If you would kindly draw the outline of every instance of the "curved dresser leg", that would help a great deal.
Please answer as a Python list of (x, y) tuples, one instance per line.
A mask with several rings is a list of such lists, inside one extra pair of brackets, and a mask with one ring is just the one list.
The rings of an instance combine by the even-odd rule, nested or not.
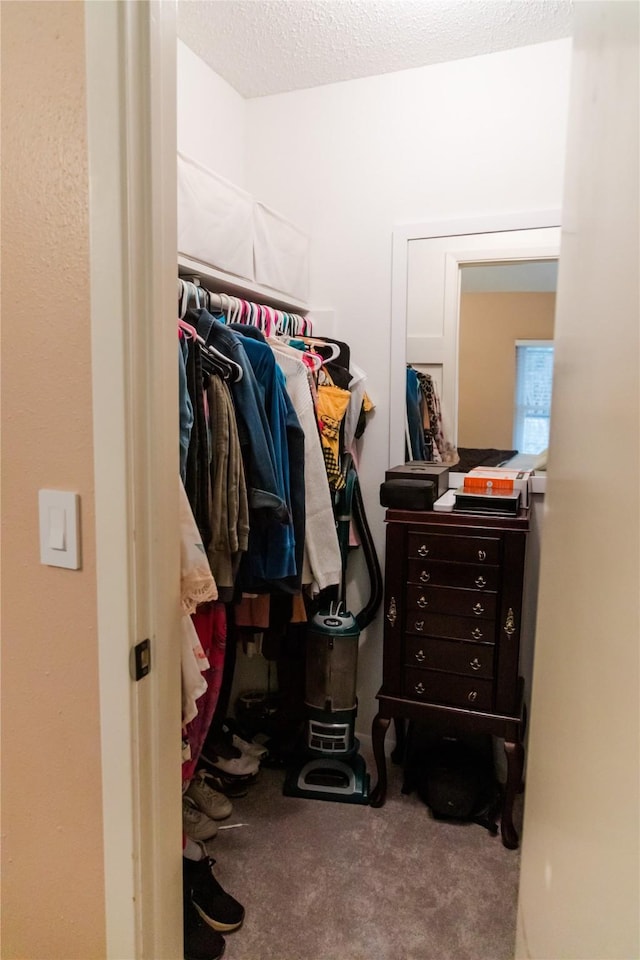
[(379, 713), (373, 720), (372, 729), (372, 742), (374, 757), (376, 763), (377, 773), (377, 783), (370, 796), (370, 805), (374, 807), (380, 807), (385, 803), (387, 788), (387, 780), (386, 759), (384, 751), (384, 744), (386, 733), (390, 723), (390, 718), (381, 716)]
[(518, 741), (505, 741), (504, 746), (507, 763), (507, 779), (501, 819), (501, 833), (503, 845), (509, 849), (516, 849), (519, 845), (519, 838), (513, 823), (513, 806), (515, 797), (522, 780), (524, 760), (524, 748), (522, 743)]

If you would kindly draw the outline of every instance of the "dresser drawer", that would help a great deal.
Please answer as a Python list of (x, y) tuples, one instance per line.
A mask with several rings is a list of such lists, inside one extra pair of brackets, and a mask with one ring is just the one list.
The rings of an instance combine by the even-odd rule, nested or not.
[(495, 621), (482, 620), (465, 617), (451, 616), (413, 611), (408, 614), (405, 629), (408, 634), (465, 640), (473, 642), (493, 644), (495, 640)]
[(420, 638), (413, 636), (407, 636), (405, 642), (405, 665), (422, 669), (438, 670), (490, 679), (493, 675), (493, 664), (494, 650), (493, 646), (428, 637)]
[(498, 590), (500, 568), (496, 565), (463, 563), (447, 561), (434, 561), (413, 559), (408, 561), (408, 582), (416, 584), (450, 586), (493, 592)]
[(407, 608), (409, 618), (416, 611), (449, 614), (471, 617), (478, 619), (494, 619), (496, 608), (496, 594), (484, 594), (479, 591), (449, 587), (407, 586)]
[(408, 667), (405, 671), (404, 680), (404, 697), (414, 700), (468, 708), (473, 710), (490, 711), (493, 703), (493, 684), (491, 680), (471, 678), (433, 671), (416, 669)]
[(435, 560), (445, 560), (474, 563), (498, 564), (500, 557), (500, 538), (446, 535), (415, 532), (409, 532), (407, 536), (408, 558), (413, 558)]

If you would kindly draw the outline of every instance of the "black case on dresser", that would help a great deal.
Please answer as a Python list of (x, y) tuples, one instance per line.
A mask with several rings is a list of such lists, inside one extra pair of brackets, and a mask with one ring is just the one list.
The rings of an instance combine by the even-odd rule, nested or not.
[(513, 799), (521, 784), (523, 760), (523, 685), (518, 670), (526, 540), (529, 524), (527, 510), (512, 518), (467, 514), (387, 510), (383, 684), (378, 694), (379, 710), (373, 725), (373, 743), (379, 780), (372, 794), (372, 806), (383, 805), (386, 793), (386, 766), (383, 740), (391, 718), (395, 718), (398, 744), (394, 759), (402, 757), (404, 719), (419, 719), (454, 732), (490, 733), (504, 738), (507, 761), (507, 778), (502, 815), (502, 841), (510, 848), (519, 844), (512, 820)]

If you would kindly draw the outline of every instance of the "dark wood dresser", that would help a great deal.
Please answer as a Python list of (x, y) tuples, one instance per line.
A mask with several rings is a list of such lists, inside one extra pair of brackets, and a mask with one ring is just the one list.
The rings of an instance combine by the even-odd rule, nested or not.
[(384, 739), (391, 719), (395, 719), (397, 746), (392, 759), (402, 761), (406, 720), (421, 721), (446, 734), (490, 734), (504, 739), (507, 768), (501, 819), (501, 834), (504, 845), (515, 849), (520, 841), (513, 824), (513, 802), (522, 780), (524, 719), (523, 682), (518, 669), (526, 539), (529, 526), (528, 510), (511, 519), (468, 514), (387, 510), (383, 683), (378, 695), (379, 711), (373, 722), (372, 737), (378, 780), (371, 796), (371, 805), (378, 808), (386, 801), (387, 779)]

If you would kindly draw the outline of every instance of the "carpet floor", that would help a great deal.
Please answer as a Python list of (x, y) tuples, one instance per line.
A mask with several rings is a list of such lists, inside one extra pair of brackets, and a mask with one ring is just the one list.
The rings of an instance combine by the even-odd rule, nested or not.
[[(216, 876), (226, 890), (243, 903), (247, 914), (242, 928), (226, 937), (225, 960), (511, 960), (514, 953), (519, 852), (508, 850), (482, 827), (474, 824), (453, 824), (434, 820), (417, 795), (401, 795), (402, 770), (389, 762), (389, 791), (383, 808), (283, 797), (283, 771), (264, 769), (246, 797), (234, 801), (234, 812), (212, 844)], [(374, 767), (366, 748), (362, 750), (375, 783)], [(515, 814), (516, 827), (520, 828), (522, 804), (519, 800)]]

